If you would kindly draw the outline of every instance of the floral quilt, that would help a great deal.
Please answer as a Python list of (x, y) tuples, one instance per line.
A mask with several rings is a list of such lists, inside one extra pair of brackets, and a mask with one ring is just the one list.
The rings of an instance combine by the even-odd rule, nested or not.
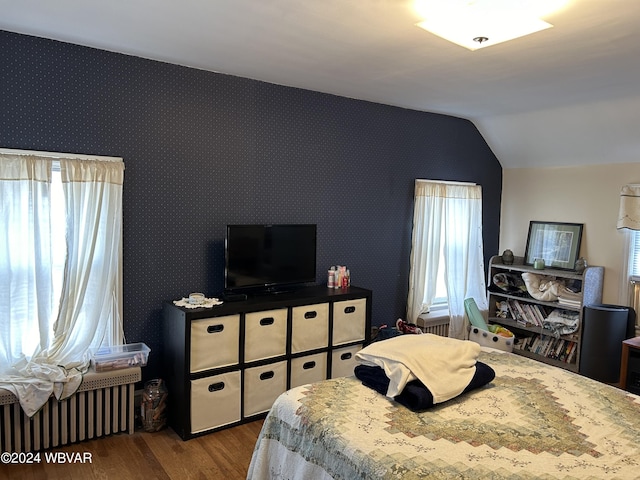
[(585, 377), (517, 355), (489, 349), (480, 353), (479, 360), (491, 366), (497, 375), (490, 384), (421, 412), (413, 412), (390, 399), (364, 386), (354, 377), (334, 379), (295, 388), (281, 395), (266, 418), (249, 467), (248, 479), (450, 479), (635, 479), (640, 478), (640, 397)]

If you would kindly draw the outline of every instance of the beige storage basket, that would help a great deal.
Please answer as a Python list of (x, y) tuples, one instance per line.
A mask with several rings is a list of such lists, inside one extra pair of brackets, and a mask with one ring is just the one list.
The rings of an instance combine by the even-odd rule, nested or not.
[(331, 378), (345, 377), (354, 375), (354, 370), (356, 363), (355, 354), (364, 347), (361, 345), (352, 345), (354, 346), (345, 347), (333, 350), (332, 353)]
[(287, 390), (287, 362), (284, 361), (276, 363), (255, 367), (249, 368), (244, 371), (244, 411), (243, 416), (247, 417), (268, 411), (277, 397)]
[(239, 363), (239, 348), (240, 314), (195, 320), (191, 324), (190, 372), (197, 372), (209, 369), (232, 365)]
[(361, 341), (365, 339), (366, 318), (366, 298), (353, 300), (336, 302), (333, 305), (333, 336), (332, 334), (333, 345), (339, 345), (357, 341)]
[(241, 403), (241, 380), (240, 370), (204, 378), (191, 381), (191, 433), (196, 433), (230, 424), (239, 421), (241, 417), (240, 407)]
[(327, 368), (327, 353), (320, 353), (291, 359), (291, 374), (290, 389), (298, 386), (323, 380), (326, 378)]
[(328, 328), (329, 324), (328, 315), (328, 303), (301, 306), (292, 308), (292, 328), (291, 353), (300, 353), (316, 349), (324, 348), (328, 346)]
[(244, 359), (245, 363), (260, 360), (266, 359), (286, 354), (287, 324), (287, 317), (288, 309), (281, 309), (248, 313), (245, 316), (245, 332)]

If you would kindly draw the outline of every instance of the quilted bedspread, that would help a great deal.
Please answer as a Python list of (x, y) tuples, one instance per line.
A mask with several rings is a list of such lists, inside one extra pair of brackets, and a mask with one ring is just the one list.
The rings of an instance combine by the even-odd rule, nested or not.
[(491, 350), (481, 352), (479, 360), (491, 366), (497, 373), (493, 383), (422, 412), (413, 412), (363, 385), (354, 377), (329, 380), (292, 389), (279, 397), (265, 420), (248, 472), (248, 479), (434, 479), (464, 478), (475, 479), (640, 479), (640, 397), (576, 374), (513, 354)]

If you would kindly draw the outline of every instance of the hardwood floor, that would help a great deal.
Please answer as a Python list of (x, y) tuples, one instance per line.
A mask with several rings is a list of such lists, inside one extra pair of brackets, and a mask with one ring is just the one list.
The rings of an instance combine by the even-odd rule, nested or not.
[[(63, 464), (57, 463), (45, 457), (45, 452), (40, 453), (40, 463), (28, 465), (0, 464), (0, 479), (22, 480), (59, 479), (85, 480), (96, 479), (137, 479), (144, 480), (167, 479), (215, 479), (244, 480), (256, 440), (262, 426), (263, 419), (189, 440), (184, 442), (170, 427), (152, 434), (139, 430), (132, 435), (119, 434), (48, 450), (49, 455), (72, 454)], [(72, 462), (91, 457), (91, 463)]]

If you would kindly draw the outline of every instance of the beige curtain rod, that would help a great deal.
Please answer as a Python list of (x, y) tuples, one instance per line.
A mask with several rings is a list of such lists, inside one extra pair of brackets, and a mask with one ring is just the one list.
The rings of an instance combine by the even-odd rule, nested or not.
[(52, 152), (36, 151), (0, 148), (0, 154), (13, 155), (31, 155), (57, 159), (64, 158), (70, 158), (84, 160), (116, 161), (123, 161), (122, 157), (115, 157), (91, 155), (68, 153)]

